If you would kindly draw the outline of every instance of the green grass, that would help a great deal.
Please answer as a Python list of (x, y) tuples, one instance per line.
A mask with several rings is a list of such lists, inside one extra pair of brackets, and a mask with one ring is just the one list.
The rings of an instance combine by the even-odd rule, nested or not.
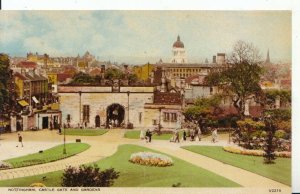
[[(131, 131), (127, 131), (124, 136), (125, 138), (134, 139), (139, 139), (140, 137), (140, 130), (133, 130)], [(159, 135), (155, 134), (152, 137), (152, 139), (157, 140), (170, 140), (173, 135), (174, 134), (163, 134)], [(182, 137), (182, 131), (179, 132), (180, 138), (181, 139)]]
[(59, 145), (49, 149), (43, 151), (43, 153), (38, 153), (30, 154), (25, 156), (9, 159), (4, 161), (9, 163), (15, 168), (40, 164), (51, 162), (58, 160), (75, 155), (76, 154), (82, 152), (86, 150), (91, 146), (85, 143), (68, 143), (67, 145), (66, 143), (66, 148), (67, 154), (63, 154), (63, 145)]
[[(174, 165), (169, 167), (153, 167), (140, 165), (131, 163), (128, 161), (132, 153), (143, 151), (150, 151), (159, 153), (158, 151), (154, 151), (147, 148), (134, 145), (121, 145), (116, 153), (113, 155), (97, 162), (98, 166), (102, 169), (113, 167), (116, 170), (120, 172), (120, 177), (115, 182), (113, 186), (116, 187), (170, 187), (174, 184), (181, 183), (181, 187), (239, 187), (240, 185), (219, 175), (213, 173), (202, 168), (196, 166), (177, 158), (173, 157)], [(58, 171), (41, 175), (14, 179), (13, 181), (9, 180), (0, 181), (0, 187), (16, 187), (27, 186), (35, 182), (41, 182), (48, 186), (60, 186), (62, 171)], [(42, 181), (43, 176), (47, 177), (46, 181)]]
[(209, 157), (227, 164), (241, 168), (246, 170), (260, 175), (282, 183), (291, 186), (291, 158), (279, 158), (279, 157), (275, 160), (276, 164), (263, 164), (263, 157), (255, 156), (249, 156), (231, 153), (224, 151), (222, 147), (218, 146), (185, 146), (181, 148)]
[[(99, 136), (104, 134), (109, 130), (103, 129), (79, 129), (70, 128), (66, 129), (66, 135), (70, 135), (85, 136)], [(62, 134), (64, 134), (64, 130), (62, 130)]]

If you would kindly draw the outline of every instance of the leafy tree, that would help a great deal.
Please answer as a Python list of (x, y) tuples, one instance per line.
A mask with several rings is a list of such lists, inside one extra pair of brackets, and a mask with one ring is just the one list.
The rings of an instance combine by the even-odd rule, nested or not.
[[(203, 131), (201, 132), (205, 133), (208, 132), (205, 127), (204, 125), (208, 125), (215, 126), (218, 122), (211, 117), (218, 115), (217, 114), (221, 113), (221, 110), (219, 106), (221, 102), (222, 97), (219, 95), (215, 95), (208, 98), (200, 98), (200, 97), (195, 100), (195, 104), (186, 108), (183, 113), (187, 121), (190, 121), (195, 122), (199, 125), (200, 125)], [(204, 123), (204, 120), (206, 120), (206, 123)]]
[(71, 84), (90, 84), (95, 82), (95, 78), (91, 76), (88, 74), (81, 72), (75, 75), (74, 76), (72, 81)]
[(190, 106), (184, 110), (184, 114), (186, 119), (191, 120), (198, 121), (201, 117), (205, 117), (208, 115), (213, 115), (217, 114), (218, 111), (220, 111), (220, 107), (219, 106), (221, 102), (221, 96), (217, 95), (214, 95), (214, 96), (207, 98), (203, 98), (199, 97), (195, 100), (195, 104), (192, 106)]
[(266, 103), (268, 105), (273, 107), (274, 105), (275, 107), (275, 102), (277, 97), (280, 97), (280, 100), (281, 104), (286, 104), (291, 103), (291, 91), (289, 90), (268, 90), (263, 93), (265, 93)]
[(265, 141), (264, 152), (265, 150), (264, 159), (264, 163), (268, 164), (272, 164), (276, 162), (273, 161), (276, 159), (275, 156), (275, 150), (276, 146), (274, 140), (275, 131), (276, 129), (273, 123), (270, 118), (267, 118), (265, 121), (265, 129), (267, 132), (267, 137)]
[(11, 72), (9, 66), (9, 56), (5, 54), (0, 53), (0, 113), (7, 113), (7, 112), (9, 108), (10, 101), (9, 86), (9, 82), (11, 78), (11, 76), (10, 78)]
[(113, 185), (115, 178), (116, 180), (119, 176), (119, 172), (117, 172), (112, 168), (101, 171), (100, 171), (96, 164), (93, 168), (93, 166), (81, 166), (78, 168), (73, 167), (69, 166), (70, 167), (66, 168), (63, 174), (62, 181), (62, 186), (67, 187), (109, 187)]
[(107, 69), (105, 72), (105, 76), (104, 74), (105, 79), (122, 79), (126, 76), (125, 75), (121, 70), (113, 68), (109, 68), (111, 69)]
[(291, 109), (272, 109), (274, 110), (269, 110), (265, 111), (266, 116), (267, 115), (270, 115), (277, 130), (283, 130), (288, 133), (292, 132), (291, 131)]
[(252, 145), (253, 141), (252, 134), (257, 132), (263, 130), (265, 126), (263, 122), (259, 121), (254, 121), (251, 119), (246, 119), (238, 121), (237, 122), (238, 127), (235, 132), (237, 140), (239, 143), (240, 144), (242, 142), (246, 143), (242, 146), (248, 149), (252, 149), (253, 148)]
[(221, 88), (224, 94), (233, 96), (232, 97), (233, 104), (239, 114), (239, 116), (243, 118), (244, 116), (246, 101), (251, 99), (257, 96), (256, 100), (260, 96), (262, 91), (259, 84), (260, 78), (262, 73), (262, 69), (259, 65), (260, 56), (258, 50), (252, 44), (246, 43), (242, 41), (238, 41), (234, 46), (233, 51), (228, 61), (228, 65), (222, 69), (218, 71), (213, 71), (206, 77), (206, 81), (209, 85), (213, 86), (217, 86)]

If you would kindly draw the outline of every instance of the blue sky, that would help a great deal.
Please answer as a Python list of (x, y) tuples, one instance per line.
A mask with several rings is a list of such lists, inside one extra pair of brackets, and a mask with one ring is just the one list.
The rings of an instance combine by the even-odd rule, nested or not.
[(108, 60), (138, 64), (136, 63), (157, 62), (161, 57), (163, 61), (168, 62), (172, 55), (171, 51), (172, 45), (179, 33), (184, 43), (189, 61), (194, 62), (203, 62), (206, 58), (210, 61), (217, 52), (229, 53), (234, 43), (239, 40), (251, 42), (260, 49), (262, 56), (265, 57), (269, 47), (272, 61), (291, 62), (291, 13), (286, 11), (173, 11), (0, 11), (0, 52), (4, 52), (14, 56), (26, 56), (27, 52), (47, 53), (51, 56), (72, 56), (83, 55), (87, 50), (102, 60)]

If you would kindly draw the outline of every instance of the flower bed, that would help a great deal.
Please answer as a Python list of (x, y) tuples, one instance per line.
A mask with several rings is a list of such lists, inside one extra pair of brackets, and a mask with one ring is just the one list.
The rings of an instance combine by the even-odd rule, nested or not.
[[(244, 149), (239, 147), (229, 146), (224, 146), (223, 149), (225, 151), (232, 153), (246, 155), (259, 156), (263, 156), (265, 152), (262, 150), (252, 150)], [(291, 158), (291, 152), (283, 151), (281, 152), (275, 151), (275, 156), (280, 157)]]
[(32, 187), (47, 187), (42, 183), (33, 183), (29, 186)]
[(129, 161), (133, 163), (142, 165), (153, 166), (164, 167), (173, 165), (173, 160), (169, 157), (161, 154), (149, 152), (137, 152), (139, 153), (135, 153), (131, 154)]

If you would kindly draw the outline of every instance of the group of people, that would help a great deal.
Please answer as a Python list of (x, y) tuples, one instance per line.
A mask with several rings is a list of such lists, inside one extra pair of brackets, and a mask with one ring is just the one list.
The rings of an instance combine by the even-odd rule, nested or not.
[(143, 132), (145, 131), (141, 130), (140, 134), (140, 138), (141, 140), (145, 140), (147, 144), (148, 142), (151, 143), (152, 137), (152, 133), (149, 128), (148, 130), (147, 128), (146, 133)]
[(189, 137), (190, 141), (194, 141), (198, 138), (199, 141), (201, 141), (201, 137), (202, 133), (201, 129), (198, 125), (196, 128), (189, 130), (191, 129), (184, 130), (183, 135), (183, 140), (186, 141)]

